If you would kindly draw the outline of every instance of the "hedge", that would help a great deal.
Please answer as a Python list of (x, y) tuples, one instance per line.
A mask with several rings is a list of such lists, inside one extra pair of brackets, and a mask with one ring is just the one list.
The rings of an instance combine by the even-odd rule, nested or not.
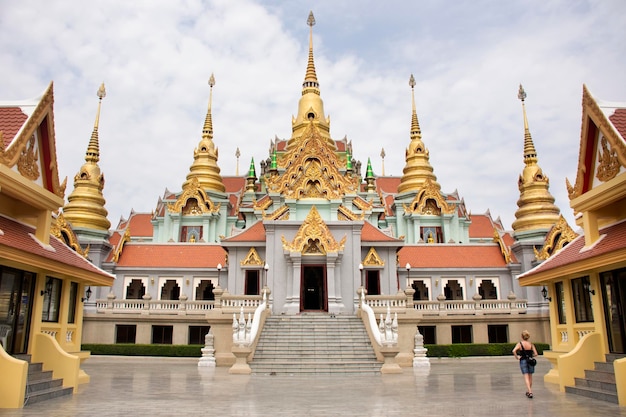
[(179, 345), (157, 344), (83, 344), (81, 350), (90, 351), (92, 355), (110, 355), (133, 356), (156, 356), (179, 357), (200, 357), (203, 345)]
[[(92, 355), (148, 356), (189, 357), (200, 357), (202, 345), (176, 345), (154, 344), (82, 344), (82, 350), (90, 351)], [(424, 345), (428, 350), (427, 357), (456, 357), (479, 356), (505, 356), (510, 355), (515, 343), (493, 343), (491, 344), (461, 344), (439, 345)], [(534, 343), (539, 354), (549, 349), (549, 345), (545, 343)]]
[[(516, 343), (492, 343), (490, 344), (460, 344), (438, 345), (424, 345), (428, 349), (427, 356), (430, 357), (456, 357), (479, 356), (503, 356), (512, 355), (512, 350)], [(544, 350), (549, 350), (549, 344), (543, 343), (534, 343), (538, 353), (541, 355)]]

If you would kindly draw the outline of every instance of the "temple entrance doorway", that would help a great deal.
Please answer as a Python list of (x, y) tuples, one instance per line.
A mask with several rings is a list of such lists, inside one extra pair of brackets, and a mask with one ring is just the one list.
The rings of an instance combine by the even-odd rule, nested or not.
[(322, 265), (302, 265), (301, 282), (301, 298), (300, 311), (327, 311), (326, 280), (326, 268)]

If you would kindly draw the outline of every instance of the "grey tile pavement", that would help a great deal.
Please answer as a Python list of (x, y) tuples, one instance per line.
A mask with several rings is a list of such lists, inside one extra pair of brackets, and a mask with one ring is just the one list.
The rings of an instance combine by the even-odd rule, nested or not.
[(0, 416), (84, 416), (97, 417), (120, 416), (333, 416), (510, 416), (514, 417), (533, 416), (626, 416), (626, 407), (559, 392), (558, 387), (543, 382), (543, 375), (549, 370), (549, 362), (540, 358), (534, 381), (534, 400), (525, 398), (525, 387), (517, 362), (512, 358), (433, 359), (429, 370), (404, 369), (403, 374), (366, 376), (350, 375), (326, 376), (309, 376), (229, 375), (227, 368), (198, 368), (196, 359), (129, 357), (93, 357), (84, 363), (84, 369), (91, 377), (91, 383), (81, 386), (77, 394), (28, 405), (20, 410), (0, 410)]

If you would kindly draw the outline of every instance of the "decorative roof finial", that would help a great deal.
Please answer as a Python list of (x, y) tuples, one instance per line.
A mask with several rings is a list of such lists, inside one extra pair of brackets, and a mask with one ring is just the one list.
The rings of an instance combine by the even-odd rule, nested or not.
[(306, 24), (310, 26), (309, 49), (308, 63), (303, 87), (310, 87), (319, 88), (316, 75), (314, 63), (313, 52), (313, 33), (312, 29), (316, 22), (312, 11), (310, 11)]
[(416, 82), (414, 77), (412, 73), (410, 76), (409, 82), (412, 92), (412, 110), (411, 133), (411, 138), (417, 137), (417, 138), (421, 137), (421, 131), (418, 120), (416, 110), (414, 91), (414, 86), (415, 88)]
[(102, 83), (97, 91), (97, 95), (99, 99), (96, 116), (92, 133), (91, 137), (86, 154), (85, 160), (89, 162), (99, 162), (99, 141), (98, 136), (99, 120), (101, 108), (101, 103), (103, 98), (106, 97), (106, 92), (104, 83)]
[(533, 141), (530, 133), (529, 128), (525, 106), (525, 100), (527, 95), (521, 84), (520, 84), (518, 92), (518, 99), (520, 99), (522, 103), (523, 112), (524, 128), (525, 135), (524, 136), (524, 157), (526, 164), (531, 163), (535, 163), (537, 160), (537, 153), (535, 149)]
[(212, 115), (212, 89), (215, 84), (215, 80), (213, 72), (209, 79), (208, 84), (210, 87), (210, 93), (207, 113), (202, 133), (202, 136), (205, 137), (213, 138)]

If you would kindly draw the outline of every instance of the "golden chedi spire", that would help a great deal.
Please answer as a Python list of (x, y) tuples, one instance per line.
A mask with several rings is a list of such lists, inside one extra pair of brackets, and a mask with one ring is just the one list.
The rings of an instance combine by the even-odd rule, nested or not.
[(73, 228), (83, 228), (108, 231), (111, 225), (107, 217), (108, 213), (104, 206), (105, 202), (103, 191), (105, 180), (98, 164), (99, 160), (99, 145), (98, 132), (101, 103), (106, 94), (104, 83), (102, 83), (97, 93), (99, 99), (94, 127), (85, 156), (85, 162), (74, 178), (74, 189), (68, 198), (68, 202), (63, 209), (63, 215)]
[(411, 141), (405, 155), (406, 164), (403, 170), (403, 176), (398, 187), (398, 193), (402, 193), (410, 191), (417, 191), (424, 188), (429, 180), (438, 191), (441, 188), (437, 180), (429, 161), (429, 152), (423, 143), (419, 123), (417, 116), (414, 93), (415, 79), (411, 73), (409, 84), (411, 86), (412, 104), (412, 113), (410, 137)]
[(335, 143), (330, 137), (330, 119), (324, 116), (324, 111), (323, 102), (320, 95), (319, 83), (316, 74), (314, 62), (313, 45), (313, 27), (316, 22), (312, 11), (308, 15), (307, 23), (310, 27), (309, 42), (309, 50), (307, 66), (304, 81), (302, 87), (302, 96), (299, 101), (298, 112), (296, 116), (292, 118), (292, 137), (288, 143), (288, 147), (292, 147), (303, 134), (309, 124), (312, 123), (318, 128), (323, 138), (335, 149), (336, 147)]
[(212, 89), (215, 84), (213, 73), (209, 79), (210, 93), (208, 108), (202, 132), (202, 138), (194, 152), (194, 161), (191, 166), (185, 182), (183, 184), (183, 190), (190, 184), (193, 178), (196, 178), (201, 189), (206, 190), (211, 190), (219, 192), (225, 192), (225, 187), (220, 173), (220, 169), (217, 164), (218, 156), (218, 151), (213, 141), (213, 130), (211, 109), (212, 105)]
[(519, 177), (518, 186), (520, 193), (520, 197), (517, 202), (518, 208), (515, 214), (516, 219), (511, 226), (516, 234), (522, 232), (548, 230), (556, 224), (559, 219), (560, 209), (554, 204), (555, 198), (549, 193), (549, 179), (543, 172), (538, 164), (537, 153), (529, 130), (525, 104), (526, 93), (520, 83), (518, 97), (522, 103), (524, 126), (524, 160), (525, 166), (522, 173)]

